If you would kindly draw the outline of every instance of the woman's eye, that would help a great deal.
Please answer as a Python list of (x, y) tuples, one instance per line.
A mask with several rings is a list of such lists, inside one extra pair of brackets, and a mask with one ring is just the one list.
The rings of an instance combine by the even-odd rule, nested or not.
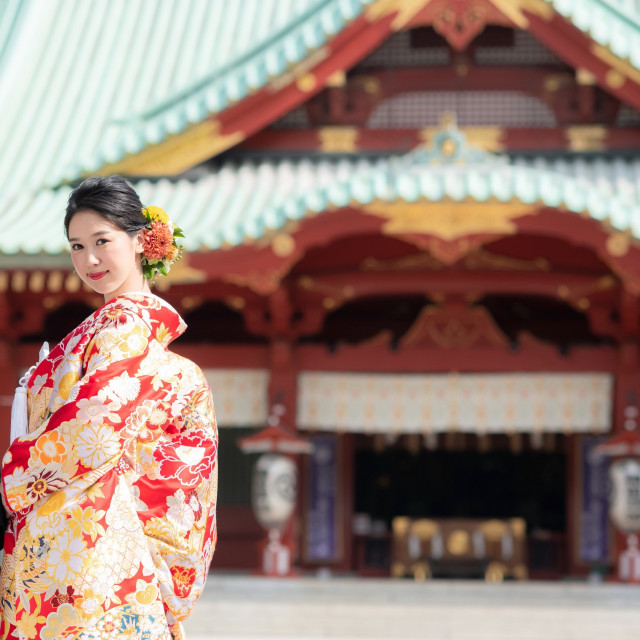
[(109, 242), (105, 239), (101, 238), (97, 240), (96, 244), (99, 245), (103, 244), (107, 242)]
[(75, 250), (79, 250), (82, 249), (82, 245), (77, 243), (76, 243), (72, 245), (71, 244), (71, 249), (75, 251)]

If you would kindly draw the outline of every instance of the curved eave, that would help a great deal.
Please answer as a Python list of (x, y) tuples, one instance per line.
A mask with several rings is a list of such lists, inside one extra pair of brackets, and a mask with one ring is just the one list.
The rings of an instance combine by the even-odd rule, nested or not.
[(607, 48), (610, 52), (621, 60), (625, 60), (636, 69), (640, 69), (640, 7), (639, 3), (624, 2), (613, 0), (549, 0), (555, 10), (588, 36), (595, 42)]
[(535, 0), (513, 3), (509, 0), (489, 0), (495, 5), (518, 27), (528, 30), (552, 51), (574, 68), (589, 72), (593, 78), (593, 82), (636, 109), (640, 109), (640, 17), (631, 18), (623, 16), (611, 6), (600, 0)]
[[(198, 123), (191, 123), (178, 133), (171, 134), (156, 144), (148, 144), (140, 151), (103, 165), (96, 173), (102, 174), (120, 173), (132, 176), (176, 175), (234, 146), (307, 100), (377, 47), (395, 29), (413, 27), (411, 19), (419, 15), (419, 8), (410, 10), (398, 4), (375, 2), (363, 2), (369, 7), (332, 39), (312, 51), (284, 74), (248, 91), (247, 95)], [(513, 3), (509, 0), (489, 0), (517, 27), (529, 30), (559, 56), (576, 68), (590, 71), (595, 82), (631, 106), (640, 108), (640, 23), (624, 16), (600, 0), (587, 0), (595, 8), (593, 13), (586, 12), (578, 0), (532, 0), (526, 3)], [(594, 16), (605, 16), (601, 22), (594, 21)], [(93, 172), (85, 169), (84, 176)]]
[[(429, 203), (477, 203), (496, 208), (506, 203), (520, 203), (528, 212), (533, 208), (556, 209), (594, 220), (634, 241), (640, 240), (640, 163), (625, 164), (620, 160), (603, 161), (589, 168), (582, 160), (573, 163), (540, 159), (527, 163), (520, 161), (511, 164), (491, 157), (466, 164), (436, 164), (418, 153), (393, 159), (332, 161), (304, 159), (255, 164), (225, 165), (218, 171), (194, 181), (181, 180), (139, 181), (136, 186), (144, 203), (157, 203), (170, 212), (184, 230), (188, 251), (206, 251), (250, 245), (265, 246), (271, 237), (292, 223), (345, 208), (358, 209), (375, 216), (375, 203), (424, 203), (419, 215), (429, 218)], [(13, 233), (0, 236), (0, 251), (6, 263), (13, 256), (57, 255), (66, 250), (60, 216), (65, 206), (70, 188), (64, 187), (16, 202), (4, 213)]]
[[(286, 72), (274, 77), (265, 76), (262, 84), (253, 86), (244, 80), (238, 82), (246, 89), (241, 97), (226, 100), (225, 105), (214, 113), (208, 111), (202, 121), (189, 123), (182, 129), (169, 135), (167, 127), (162, 128), (163, 139), (153, 145), (147, 140), (141, 150), (125, 155), (116, 161), (100, 164), (98, 169), (83, 168), (82, 175), (119, 173), (130, 176), (151, 176), (176, 175), (230, 148), (268, 125), (307, 100), (330, 83), (341, 81), (341, 75), (381, 43), (390, 34), (390, 19), (384, 19), (371, 23), (361, 14), (331, 38), (327, 35), (313, 48), (309, 48), (303, 58), (289, 63)], [(328, 4), (335, 4), (334, 11), (354, 3), (332, 1)], [(356, 4), (366, 6), (372, 0), (357, 0)], [(326, 5), (322, 11), (329, 11)]]

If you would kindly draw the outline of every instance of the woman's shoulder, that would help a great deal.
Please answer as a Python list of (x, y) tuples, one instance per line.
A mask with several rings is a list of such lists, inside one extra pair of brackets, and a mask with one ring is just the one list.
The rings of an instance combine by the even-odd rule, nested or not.
[(154, 294), (142, 292), (120, 294), (104, 305), (98, 311), (94, 321), (99, 325), (117, 328), (121, 325), (143, 325), (149, 332), (149, 337), (156, 340), (165, 346), (184, 332), (186, 325), (176, 310), (168, 303)]

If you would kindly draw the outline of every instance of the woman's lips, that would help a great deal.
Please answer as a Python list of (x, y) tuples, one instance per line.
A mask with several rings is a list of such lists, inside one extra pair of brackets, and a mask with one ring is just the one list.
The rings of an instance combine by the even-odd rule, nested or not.
[(105, 274), (106, 276), (107, 271), (102, 271), (104, 272), (100, 272), (92, 273), (88, 274), (91, 279), (93, 280), (97, 280), (101, 279)]

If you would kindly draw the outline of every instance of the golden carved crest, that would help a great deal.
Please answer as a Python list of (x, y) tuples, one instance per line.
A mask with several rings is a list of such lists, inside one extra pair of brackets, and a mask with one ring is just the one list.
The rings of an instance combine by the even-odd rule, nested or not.
[(318, 130), (318, 136), (320, 143), (320, 150), (326, 153), (352, 153), (356, 151), (356, 143), (359, 133), (357, 127), (345, 126), (334, 126), (332, 127), (324, 127)]
[(440, 306), (428, 305), (423, 309), (418, 317), (400, 341), (400, 345), (404, 348), (411, 348), (435, 345), (447, 349), (466, 349), (479, 346), (504, 347), (508, 344), (508, 339), (497, 325), (489, 312), (483, 307), (469, 307), (461, 302), (453, 301)]
[(517, 227), (513, 221), (518, 218), (537, 213), (538, 205), (528, 205), (517, 202), (494, 202), (488, 203), (444, 201), (438, 202), (387, 202), (378, 201), (362, 206), (363, 212), (387, 219), (381, 231), (388, 235), (413, 234), (428, 234), (446, 240), (452, 240), (469, 235), (480, 234), (493, 234), (508, 235), (517, 233)]

